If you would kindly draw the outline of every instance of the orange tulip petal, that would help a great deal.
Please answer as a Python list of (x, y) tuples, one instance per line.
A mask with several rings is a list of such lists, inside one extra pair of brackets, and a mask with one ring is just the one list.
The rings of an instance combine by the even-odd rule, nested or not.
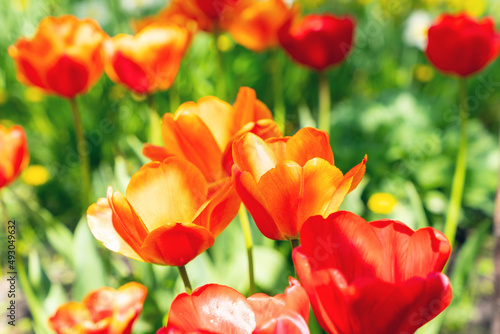
[(236, 132), (248, 123), (255, 122), (261, 119), (273, 119), (271, 111), (260, 101), (257, 98), (255, 90), (248, 87), (241, 87), (237, 95), (236, 100), (234, 104), (234, 122), (233, 126), (235, 130), (233, 130), (233, 134)]
[(252, 133), (248, 133), (233, 143), (233, 158), (235, 163), (239, 166), (240, 170), (250, 172), (255, 180), (259, 182), (260, 178), (268, 171), (276, 166), (277, 161), (273, 151), (264, 141), (264, 140)]
[(24, 130), (21, 126), (14, 125), (9, 129), (0, 124), (0, 155), (3, 159), (0, 159), (0, 188), (12, 182), (29, 163), (30, 155), (29, 155), (27, 139)]
[(206, 201), (208, 188), (204, 177), (198, 169), (192, 164), (186, 161), (176, 157), (171, 157), (161, 162), (152, 162), (145, 165), (137, 172), (133, 175), (127, 188), (127, 198), (150, 231), (155, 230), (164, 225), (169, 223), (184, 222), (191, 222), (199, 208)]
[(59, 307), (55, 314), (49, 319), (49, 324), (51, 328), (59, 334), (67, 333), (76, 326), (83, 323), (87, 322), (91, 322), (91, 317), (90, 313), (84, 305), (80, 303), (76, 302), (69, 302)]
[[(142, 257), (116, 232), (113, 222), (113, 212), (106, 198), (102, 198), (97, 201), (97, 203), (90, 206), (87, 211), (87, 219), (90, 230), (96, 239), (103, 243), (106, 248), (110, 250), (139, 261), (143, 261)], [(140, 241), (135, 242), (137, 251), (138, 250)], [(115, 217), (115, 220), (119, 220), (119, 217)]]
[(183, 266), (192, 260), (197, 256), (213, 245), (214, 241), (214, 236), (208, 229), (194, 224), (188, 223), (183, 224), (177, 223), (171, 223), (160, 227), (151, 232), (146, 238), (143, 244), (141, 251), (147, 255), (148, 259), (154, 263), (158, 264), (174, 266)]
[(296, 133), (287, 143), (286, 151), (287, 153), (287, 159), (294, 161), (301, 166), (305, 165), (307, 161), (313, 158), (321, 158), (333, 165), (334, 163), (334, 159), (329, 139), (328, 133), (314, 128), (303, 128)]
[(145, 299), (147, 295), (147, 288), (141, 284), (134, 282), (129, 282), (118, 289), (115, 297), (114, 310), (114, 315), (110, 327), (110, 333), (117, 333), (130, 334), (134, 322), (142, 310)]
[(98, 289), (91, 292), (82, 300), (82, 304), (88, 309), (91, 315), (92, 322), (96, 323), (104, 319), (109, 318), (113, 316), (113, 305), (115, 301), (116, 294), (116, 290), (107, 286), (102, 288)]
[(260, 231), (267, 237), (274, 240), (282, 240), (286, 239), (275, 223), (273, 218), (270, 213), (265, 199), (259, 190), (252, 176), (249, 172), (242, 172), (237, 165), (233, 165), (233, 171), (234, 181), (236, 189), (246, 208), (248, 209)]
[(216, 237), (220, 234), (237, 215), (241, 202), (234, 185), (229, 176), (218, 188), (213, 195), (199, 210), (193, 222), (195, 224), (206, 228)]
[(117, 77), (118, 81), (122, 83), (135, 92), (144, 94), (150, 92), (150, 87), (148, 75), (138, 63), (128, 57), (125, 56), (121, 51), (117, 51), (113, 58), (112, 66)]
[(365, 156), (361, 163), (360, 163), (347, 172), (344, 176), (344, 180), (348, 180), (348, 179), (352, 178), (352, 181), (350, 185), (349, 192), (353, 191), (359, 184), (364, 176), (366, 169), (367, 156), (365, 154)]
[(303, 183), (302, 168), (294, 162), (284, 162), (276, 165), (276, 167), (265, 173), (257, 184), (257, 187), (264, 198), (271, 214), (276, 224), (286, 239), (293, 239), (298, 237), (303, 222), (300, 223), (298, 213), (301, 206)]
[(143, 147), (142, 152), (143, 155), (153, 161), (158, 161), (160, 162), (164, 160), (169, 157), (165, 148), (163, 147), (145, 143)]

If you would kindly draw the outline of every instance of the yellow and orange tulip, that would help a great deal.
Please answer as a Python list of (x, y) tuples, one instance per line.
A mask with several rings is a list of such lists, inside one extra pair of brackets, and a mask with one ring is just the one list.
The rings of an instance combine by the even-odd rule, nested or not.
[(9, 47), (8, 52), (15, 62), (18, 80), (24, 84), (41, 88), (45, 93), (58, 95), (67, 98), (72, 98), (79, 94), (85, 93), (101, 76), (103, 69), (103, 61), (101, 51), (101, 46), (107, 35), (103, 32), (95, 21), (91, 19), (85, 19), (81, 20), (71, 15), (66, 15), (58, 17), (48, 17), (42, 20), (33, 38), (21, 38), (13, 45)]
[(253, 51), (259, 52), (279, 46), (278, 32), (283, 25), (295, 15), (298, 14), (297, 7), (290, 8), (281, 0), (266, 0), (262, 1), (255, 0), (249, 1), (236, 8), (235, 13), (228, 27), (229, 32), (238, 43)]
[(231, 147), (234, 140), (246, 133), (251, 132), (263, 138), (277, 137), (281, 136), (278, 126), (272, 119), (272, 114), (265, 104), (256, 98), (255, 90), (245, 87), (241, 87), (233, 106), (215, 97), (211, 96), (200, 99), (198, 103), (188, 102), (181, 105), (174, 115), (168, 113), (163, 116), (162, 131), (164, 147), (146, 144), (143, 149), (143, 154), (152, 160), (161, 161), (170, 156), (177, 156), (189, 161), (199, 168), (209, 183), (218, 182), (230, 176), (233, 163)]
[(29, 162), (29, 154), (27, 141), (24, 129), (20, 126), (15, 125), (8, 129), (0, 124), (0, 189), (15, 180), (23, 169), (26, 168)]
[(236, 215), (239, 209), (240, 201), (229, 178), (216, 184), (209, 185), (200, 171), (192, 163), (177, 157), (170, 157), (161, 162), (152, 162), (145, 165), (133, 175), (127, 188), (126, 197), (119, 192), (113, 192), (112, 187), (108, 188), (107, 199), (101, 198), (87, 210), (88, 223), (93, 235), (109, 249), (131, 258), (138, 260), (162, 265), (183, 266), (213, 245), (215, 238), (223, 231)]
[(365, 172), (366, 158), (344, 175), (334, 164), (334, 159), (327, 133), (313, 128), (303, 128), (291, 137), (263, 139), (251, 133), (245, 135), (233, 143), (233, 156), (235, 164), (233, 168), (236, 189), (241, 199), (253, 217), (260, 231), (270, 239), (279, 240), (298, 239), (303, 224), (310, 216), (321, 215), (325, 217), (338, 210), (346, 195), (357, 187)]
[(70, 302), (60, 306), (56, 312), (49, 320), (49, 325), (56, 333), (61, 334), (75, 333), (84, 334), (130, 334), (134, 323), (142, 310), (144, 301), (147, 294), (147, 288), (136, 282), (130, 282), (116, 290), (108, 287), (104, 287), (91, 292), (84, 298), (82, 302)]
[(174, 24), (166, 24), (155, 23), (146, 27), (134, 36), (125, 34), (121, 34), (109, 39), (104, 43), (105, 65), (105, 70), (110, 79), (116, 83), (121, 84), (138, 93), (150, 94), (156, 91), (170, 88), (178, 72), (183, 57), (190, 43), (190, 33), (184, 28)]

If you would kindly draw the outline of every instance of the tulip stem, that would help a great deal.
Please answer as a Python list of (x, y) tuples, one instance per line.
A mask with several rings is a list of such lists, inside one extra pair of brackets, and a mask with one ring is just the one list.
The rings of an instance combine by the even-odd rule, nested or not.
[(214, 40), (214, 46), (216, 51), (217, 65), (217, 70), (215, 78), (216, 82), (215, 84), (217, 97), (225, 101), (226, 99), (226, 79), (224, 62), (225, 63), (224, 55), (222, 51), (218, 45), (218, 41), (221, 34), (217, 29), (213, 34)]
[(170, 103), (170, 111), (172, 114), (175, 113), (175, 112), (180, 105), (180, 101), (179, 92), (176, 84), (175, 83), (170, 87), (169, 91)]
[(300, 242), (299, 239), (290, 239), (290, 240), (292, 251), (297, 247), (300, 246)]
[(327, 72), (323, 71), (319, 73), (319, 112), (318, 125), (319, 129), (325, 131), (329, 134), (330, 132), (330, 120), (331, 104), (330, 87)]
[(147, 97), (149, 109), (150, 128), (149, 139), (150, 143), (157, 145), (161, 145), (162, 141), (161, 130), (161, 121), (157, 111), (154, 96), (153, 94), (149, 94)]
[(243, 203), (241, 203), (239, 211), (239, 218), (245, 239), (247, 251), (248, 261), (249, 283), (250, 287), (249, 288), (249, 294), (251, 295), (256, 292), (255, 280), (254, 275), (253, 252), (253, 242), (250, 225), (247, 212), (245, 207)]
[(466, 174), (467, 139), (467, 122), (468, 118), (467, 101), (467, 88), (465, 79), (461, 79), (460, 82), (460, 133), (459, 145), (454, 176), (452, 186), (450, 202), (447, 212), (444, 232), (452, 246), (454, 243), (458, 223)]
[(178, 266), (178, 268), (179, 272), (184, 284), (186, 292), (189, 294), (193, 293), (192, 292), (192, 287), (186, 270), (185, 266)]
[(89, 155), (90, 151), (89, 151), (85, 137), (80, 115), (77, 103), (75, 98), (69, 100), (70, 102), (73, 118), (77, 142), (77, 151), (79, 156), (82, 176), (83, 194), (83, 202), (85, 210), (90, 200), (91, 181), (91, 177)]
[(279, 127), (282, 133), (285, 135), (286, 127), (286, 111), (284, 99), (283, 95), (282, 74), (283, 74), (282, 67), (282, 63), (280, 59), (280, 55), (278, 50), (273, 51), (271, 62), (271, 66), (270, 70), (272, 79), (274, 98), (274, 116), (275, 120)]

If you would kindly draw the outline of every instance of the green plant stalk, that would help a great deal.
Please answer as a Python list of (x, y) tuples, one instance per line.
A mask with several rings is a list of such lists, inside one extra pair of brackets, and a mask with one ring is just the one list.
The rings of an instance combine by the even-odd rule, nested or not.
[(91, 177), (89, 156), (89, 152), (87, 143), (85, 137), (83, 127), (81, 120), (80, 114), (75, 98), (68, 100), (70, 101), (74, 124), (77, 142), (77, 151), (79, 156), (82, 176), (83, 195), (83, 199), (84, 209), (86, 209), (90, 202), (91, 181)]
[(161, 121), (157, 111), (155, 102), (153, 94), (149, 94), (147, 97), (149, 109), (150, 131), (149, 136), (149, 142), (155, 145), (162, 145), (161, 126)]
[(282, 67), (282, 63), (279, 57), (280, 55), (278, 50), (274, 50), (272, 56), (272, 58), (270, 63), (271, 67), (270, 69), (272, 80), (274, 99), (274, 116), (275, 120), (279, 127), (282, 133), (285, 134), (286, 130), (286, 110), (283, 93), (282, 76), (283, 72)]
[[(494, 291), (493, 314), (492, 329), (492, 333), (500, 333), (500, 183), (497, 190), (495, 202), (494, 223), (494, 235), (495, 243), (493, 255), (494, 267)], [(498, 178), (500, 181), (500, 168), (498, 174)]]
[(290, 240), (292, 251), (297, 247), (300, 246), (300, 242), (299, 239), (290, 239)]
[(467, 96), (467, 88), (465, 79), (460, 79), (460, 134), (459, 145), (454, 176), (452, 186), (450, 202), (448, 207), (445, 224), (444, 232), (452, 246), (454, 243), (459, 217), (462, 199), (466, 173), (467, 140), (467, 128), (468, 112), (466, 104)]
[(180, 101), (179, 92), (176, 84), (175, 83), (170, 87), (169, 91), (170, 103), (170, 111), (173, 115), (180, 105)]
[(255, 280), (254, 275), (253, 246), (253, 242), (250, 225), (247, 212), (245, 207), (243, 203), (242, 203), (238, 212), (239, 216), (240, 223), (244, 234), (247, 252), (248, 262), (249, 284), (249, 294), (251, 295), (256, 292)]
[(330, 120), (331, 104), (330, 87), (327, 73), (324, 71), (319, 73), (319, 112), (318, 125), (319, 129), (325, 131), (329, 134), (330, 132)]
[(178, 266), (178, 268), (180, 275), (182, 279), (187, 293), (190, 294), (192, 293), (192, 287), (186, 270), (185, 266)]
[(215, 77), (216, 83), (215, 82), (217, 98), (218, 97), (226, 102), (226, 78), (225, 67), (224, 65), (225, 61), (223, 52), (219, 49), (218, 44), (218, 40), (221, 34), (217, 29), (213, 34), (214, 42), (214, 46), (216, 51), (217, 65), (217, 69)]

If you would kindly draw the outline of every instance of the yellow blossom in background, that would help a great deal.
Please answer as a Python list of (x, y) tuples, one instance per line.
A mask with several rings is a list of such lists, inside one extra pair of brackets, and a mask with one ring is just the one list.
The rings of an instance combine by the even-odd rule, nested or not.
[(428, 65), (420, 64), (419, 64), (414, 67), (414, 75), (416, 80), (426, 83), (432, 80), (434, 76), (434, 71), (432, 67)]
[(40, 102), (44, 99), (45, 95), (42, 90), (36, 87), (32, 86), (31, 87), (27, 87), (24, 91), (24, 98), (29, 102), (35, 103)]
[(1, 87), (0, 89), (0, 105), (1, 105), (7, 102), (8, 98), (8, 94), (7, 94), (6, 90), (2, 89)]
[(485, 0), (448, 0), (447, 5), (454, 11), (458, 12), (463, 11), (467, 12), (470, 16), (478, 17), (484, 14), (486, 10), (487, 4)]
[(387, 214), (391, 213), (394, 207), (397, 203), (397, 199), (391, 194), (387, 193), (374, 193), (369, 199), (367, 205), (370, 210), (375, 213), (382, 214)]
[(30, 7), (31, 3), (31, 1), (29, 0), (11, 0), (10, 3), (11, 1), (12, 8), (20, 12), (24, 12), (25, 11)]
[(142, 102), (146, 100), (147, 96), (148, 95), (142, 94), (140, 94), (133, 91), (131, 91), (130, 94), (133, 100), (137, 102)]
[(26, 184), (32, 186), (37, 186), (41, 185), (45, 183), (49, 180), (50, 176), (48, 171), (44, 166), (38, 165), (31, 165), (25, 169), (21, 175), (21, 180)]
[(123, 99), (125, 96), (127, 92), (127, 91), (125, 88), (125, 87), (119, 85), (115, 85), (110, 89), (109, 94), (109, 98), (114, 101)]
[(217, 42), (217, 47), (220, 51), (225, 52), (226, 52), (232, 49), (234, 45), (233, 41), (226, 35), (222, 35), (218, 37)]

